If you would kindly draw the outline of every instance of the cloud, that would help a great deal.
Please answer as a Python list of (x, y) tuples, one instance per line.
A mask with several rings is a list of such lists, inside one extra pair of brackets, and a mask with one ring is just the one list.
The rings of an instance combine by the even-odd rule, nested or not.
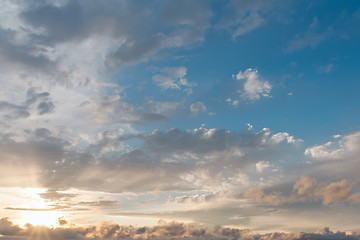
[(247, 190), (243, 195), (244, 198), (254, 199), (259, 203), (265, 203), (273, 205), (278, 205), (286, 201), (286, 199), (282, 196), (280, 192), (274, 192), (267, 194), (266, 195), (261, 187), (258, 188), (255, 188)]
[[(331, 36), (331, 30), (329, 29), (326, 30), (321, 32), (319, 30), (319, 26), (320, 24), (317, 18), (314, 18), (313, 22), (310, 25), (308, 31), (305, 32), (297, 35), (294, 39), (290, 41), (285, 49), (285, 52), (294, 52), (305, 48), (308, 47), (314, 48), (329, 37)], [(331, 70), (332, 66), (330, 69)]]
[(190, 105), (190, 110), (193, 114), (197, 115), (202, 112), (206, 112), (207, 108), (204, 103), (200, 102), (197, 102)]
[[(281, 152), (273, 156), (267, 155), (275, 145), (269, 143), (270, 129), (264, 129), (259, 132), (241, 134), (222, 129), (207, 129), (202, 127), (183, 131), (178, 129), (162, 130), (156, 130), (149, 134), (124, 134), (120, 132), (101, 131), (96, 138), (84, 141), (79, 138), (69, 139), (63, 137), (62, 133), (43, 128), (32, 130), (28, 129), (20, 136), (4, 135), (0, 138), (0, 158), (5, 160), (0, 163), (4, 173), (1, 183), (15, 187), (21, 181), (23, 186), (32, 187), (44, 187), (50, 190), (45, 196), (50, 197), (64, 198), (71, 197), (56, 194), (56, 190), (60, 189), (65, 190), (71, 188), (120, 193), (125, 192), (158, 191), (186, 191), (197, 189), (211, 192), (216, 189), (220, 190), (235, 187), (240, 182), (245, 181), (240, 173), (245, 170), (248, 165), (258, 163), (260, 158), (270, 162), (281, 156)], [(139, 147), (135, 148), (127, 145), (129, 140), (136, 141)], [(34, 179), (34, 181), (24, 181), (24, 179)], [(226, 163), (226, 168), (221, 167)]]
[[(50, 113), (54, 110), (55, 106), (52, 101), (50, 97), (48, 92), (42, 92), (38, 93), (37, 91), (41, 89), (32, 88), (28, 88), (26, 95), (26, 101), (22, 102), (18, 104), (12, 103), (5, 101), (0, 101), (0, 109), (2, 116), (5, 120), (12, 120), (29, 117), (33, 112), (37, 110), (37, 114), (40, 115)], [(37, 103), (36, 110), (31, 108)]]
[(238, 107), (240, 102), (238, 101), (240, 100), (232, 100), (231, 98), (227, 98), (229, 99), (226, 99), (226, 102), (230, 105), (237, 108)]
[(269, 138), (269, 142), (274, 142), (272, 143), (278, 144), (283, 141), (286, 140), (287, 143), (292, 143), (303, 142), (303, 140), (301, 139), (294, 139), (294, 137), (285, 132), (282, 132), (272, 135), (270, 139)]
[(347, 200), (351, 193), (352, 188), (348, 181), (346, 180), (341, 180), (343, 181), (331, 183), (322, 190), (323, 200), (323, 205), (327, 205), (331, 203), (338, 203)]
[(270, 163), (269, 162), (261, 161), (257, 163), (256, 164), (256, 168), (257, 172), (261, 173), (270, 167)]
[(319, 183), (314, 179), (307, 177), (301, 177), (296, 183), (293, 188), (297, 198), (301, 200), (304, 200), (309, 197), (313, 200), (317, 200), (318, 198), (322, 198), (323, 205), (326, 205), (334, 203), (341, 203), (346, 201), (350, 199), (350, 197), (352, 190), (352, 186), (349, 181), (345, 179), (337, 182), (333, 182), (329, 184)]
[(301, 198), (303, 198), (310, 195), (313, 195), (315, 191), (315, 187), (317, 186), (317, 181), (314, 179), (307, 177), (301, 177), (295, 184), (293, 188), (293, 190), (296, 194), (296, 197)]
[(318, 66), (316, 70), (318, 71), (316, 72), (323, 73), (330, 73), (332, 70), (334, 66), (332, 63), (330, 63), (326, 65), (322, 65)]
[(262, 79), (259, 75), (257, 70), (249, 68), (243, 72), (241, 71), (240, 70), (238, 74), (232, 76), (237, 80), (244, 80), (243, 86), (243, 90), (239, 91), (240, 92), (243, 99), (252, 101), (260, 99), (261, 96), (265, 97), (269, 97), (270, 96), (270, 92), (272, 88), (271, 84), (267, 81)]
[(225, 11), (223, 15), (215, 26), (219, 28), (227, 29), (232, 35), (233, 39), (235, 39), (239, 36), (241, 36), (267, 23), (266, 22), (264, 14), (269, 11), (272, 7), (274, 1), (255, 1), (257, 2), (249, 1), (240, 1), (230, 0), (226, 5), (223, 10)]
[(333, 182), (320, 182), (313, 178), (304, 176), (299, 179), (293, 185), (291, 192), (286, 191), (277, 191), (278, 187), (270, 186), (251, 188), (243, 192), (242, 197), (244, 198), (251, 199), (260, 204), (268, 204), (272, 205), (287, 204), (292, 204), (300, 202), (320, 202), (324, 205), (343, 203), (347, 202), (357, 204), (356, 200), (358, 193), (352, 194), (353, 184), (349, 180), (345, 179)]
[(197, 86), (196, 85), (196, 83), (194, 83), (188, 82), (186, 77), (185, 77), (187, 73), (187, 68), (183, 66), (179, 67), (171, 67), (163, 68), (160, 72), (160, 74), (157, 74), (153, 76), (153, 80), (157, 85), (163, 89), (178, 89), (185, 88), (186, 91), (191, 92), (191, 87)]
[(316, 160), (323, 160), (323, 161), (335, 159), (345, 159), (343, 158), (349, 159), (356, 158), (356, 156), (359, 152), (360, 140), (360, 132), (355, 132), (345, 136), (337, 135), (335, 139), (338, 141), (330, 141), (326, 143), (321, 145), (317, 145), (310, 147), (305, 150), (305, 154), (311, 157)]
[(168, 201), (170, 202), (181, 203), (197, 203), (206, 202), (211, 200), (217, 197), (217, 194), (215, 193), (210, 193), (206, 194), (197, 194), (189, 196), (186, 195), (182, 196), (174, 197), (170, 197)]
[(38, 32), (31, 34), (33, 38), (45, 45), (50, 45), (71, 42), (79, 42), (95, 36), (103, 36), (108, 38), (117, 40), (117, 47), (113, 47), (114, 51), (108, 52), (105, 61), (106, 65), (112, 70), (127, 64), (133, 64), (148, 60), (151, 56), (164, 49), (189, 45), (197, 41), (201, 41), (205, 32), (210, 26), (209, 19), (212, 14), (209, 1), (199, 1), (195, 4), (190, 1), (174, 1), (167, 3), (158, 2), (152, 12), (148, 12), (149, 3), (143, 0), (140, 4), (136, 4), (131, 1), (112, 1), (105, 3), (96, 0), (84, 2), (82, 1), (74, 1), (66, 3), (54, 4), (47, 3), (37, 4), (36, 8), (27, 9), (20, 14), (24, 22), (32, 27), (29, 29), (37, 29)]
[(276, 232), (259, 234), (248, 229), (233, 228), (217, 226), (210, 228), (205, 226), (186, 224), (178, 222), (167, 222), (160, 220), (157, 225), (151, 227), (145, 226), (128, 226), (105, 222), (98, 225), (92, 225), (81, 227), (74, 225), (67, 227), (50, 228), (45, 226), (34, 226), (30, 224), (26, 224), (24, 228), (15, 225), (7, 218), (0, 219), (0, 234), (4, 235), (0, 239), (21, 239), (25, 238), (30, 240), (39, 238), (39, 237), (57, 240), (74, 239), (161, 239), (165, 240), (185, 238), (190, 240), (194, 239), (204, 239), (217, 240), (224, 239), (253, 240), (257, 239), (272, 240), (281, 239), (296, 240), (315, 240), (319, 239), (356, 240), (360, 239), (359, 234), (354, 232), (332, 232), (327, 226), (317, 232), (313, 233), (309, 232), (293, 233)]

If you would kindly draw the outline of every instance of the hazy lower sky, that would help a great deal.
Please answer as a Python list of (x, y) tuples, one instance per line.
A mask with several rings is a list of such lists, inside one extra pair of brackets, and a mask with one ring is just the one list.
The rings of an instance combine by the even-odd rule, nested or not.
[[(45, 225), (53, 239), (98, 238), (122, 238), (119, 230), (133, 232), (125, 237), (142, 239), (169, 238), (219, 239), (252, 237), (277, 239), (275, 235), (250, 235), (283, 231), (289, 234), (278, 237), (317, 239), (326, 234), (337, 239), (358, 239), (360, 230), (360, 5), (360, 1), (310, 0), (218, 0), (133, 0), (28, 0), (0, 0), (0, 218), (0, 237), (19, 239), (29, 234), (38, 225)], [(94, 226), (101, 223), (114, 224), (105, 231), (86, 232), (82, 226)], [(55, 231), (77, 231), (76, 235), (68, 235)], [(309, 232), (300, 236), (297, 232)]]

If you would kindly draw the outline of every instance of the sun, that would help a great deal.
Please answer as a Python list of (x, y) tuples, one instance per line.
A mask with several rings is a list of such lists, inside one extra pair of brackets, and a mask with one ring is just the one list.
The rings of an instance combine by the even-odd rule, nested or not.
[(22, 218), (24, 223), (29, 223), (35, 226), (39, 225), (43, 225), (49, 227), (54, 225), (58, 222), (58, 218), (62, 216), (61, 215), (59, 212), (55, 211), (34, 211), (28, 210), (30, 211), (24, 211), (22, 214)]

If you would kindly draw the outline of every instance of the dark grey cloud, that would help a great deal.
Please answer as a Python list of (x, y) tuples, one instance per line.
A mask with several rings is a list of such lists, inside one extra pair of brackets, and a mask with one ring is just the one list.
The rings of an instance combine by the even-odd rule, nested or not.
[(18, 105), (14, 104), (4, 101), (0, 101), (0, 112), (5, 120), (12, 120), (21, 118), (25, 118), (29, 116), (30, 114), (28, 110), (27, 106), (22, 105)]
[(17, 31), (13, 30), (6, 29), (0, 28), (0, 61), (2, 65), (12, 69), (16, 69), (19, 70), (24, 68), (31, 72), (34, 70), (43, 72), (47, 72), (51, 70), (55, 70), (56, 62), (51, 61), (42, 54), (34, 54), (34, 52), (38, 52), (38, 48), (36, 47), (35, 42), (27, 44), (17, 41), (16, 38)]
[(158, 153), (176, 153), (191, 152), (199, 154), (204, 154), (221, 151), (228, 150), (235, 147), (248, 148), (253, 148), (266, 147), (268, 143), (267, 142), (270, 132), (270, 130), (266, 128), (257, 133), (247, 133), (241, 134), (223, 129), (207, 129), (202, 127), (197, 129), (183, 131), (179, 129), (161, 130), (156, 130), (144, 138), (144, 147)]
[(5, 101), (0, 101), (0, 113), (5, 120), (12, 120), (29, 117), (32, 113), (31, 106), (36, 103), (38, 103), (37, 108), (38, 112), (37, 113), (41, 115), (52, 112), (54, 110), (55, 106), (51, 100), (48, 92), (42, 92), (38, 93), (36, 88), (29, 88), (26, 95), (26, 101), (18, 104), (12, 103)]
[(109, 1), (105, 2), (93, 0), (89, 1), (71, 1), (59, 6), (46, 3), (37, 5), (24, 11), (21, 16), (25, 23), (35, 28), (44, 30), (41, 34), (37, 33), (32, 34), (33, 39), (45, 45), (52, 45), (63, 42), (76, 41), (81, 41), (93, 36), (101, 36), (118, 40), (119, 47), (114, 51), (109, 53), (105, 62), (110, 69), (120, 67), (125, 64), (134, 64), (138, 62), (145, 61), (162, 49), (185, 46), (202, 40), (205, 32), (210, 26), (209, 19), (211, 15), (210, 5), (210, 1), (198, 1), (195, 3), (191, 1), (171, 1), (166, 3), (159, 1), (150, 3), (146, 1), (132, 2), (134, 1)]
[(252, 232), (248, 229), (244, 229), (216, 226), (212, 228), (175, 222), (171, 222), (167, 223), (161, 220), (159, 221), (158, 225), (152, 227), (128, 226), (108, 223), (104, 223), (100, 225), (93, 225), (82, 227), (73, 225), (69, 227), (51, 228), (44, 226), (34, 226), (30, 224), (26, 224), (24, 228), (14, 224), (7, 218), (0, 219), (0, 234), (3, 235), (0, 239), (31, 239), (47, 238), (56, 240), (75, 239), (97, 239), (101, 240), (110, 239), (159, 239), (163, 240), (178, 239), (195, 239), (199, 240), (203, 239), (218, 240), (246, 240), (277, 240), (281, 239), (296, 240), (318, 240), (322, 239), (351, 240), (356, 240), (360, 239), (359, 233), (348, 233), (340, 231), (336, 232), (331, 231), (327, 226), (315, 233), (289, 233), (277, 232), (260, 234)]
[[(107, 191), (110, 192), (132, 192), (160, 190), (170, 190), (185, 189), (186, 185), (182, 186), (180, 176), (191, 168), (191, 165), (176, 163), (170, 163), (162, 162), (160, 158), (152, 156), (138, 149), (119, 152), (118, 150), (116, 155), (106, 155), (102, 156), (98, 152), (111, 145), (108, 141), (106, 133), (104, 138), (89, 146), (89, 148), (82, 151), (73, 149), (71, 143), (56, 136), (47, 129), (44, 128), (33, 131), (28, 131), (28, 138), (24, 141), (15, 141), (9, 136), (5, 136), (0, 140), (1, 159), (0, 163), (3, 169), (13, 169), (6, 172), (9, 174), (8, 178), (16, 176), (20, 179), (27, 176), (19, 169), (34, 168), (38, 169), (36, 177), (43, 187), (55, 190), (60, 189), (60, 190), (72, 188)], [(48, 192), (49, 197), (56, 197), (54, 192)], [(7, 174), (4, 178), (8, 186), (12, 181), (6, 181)], [(19, 159), (16, 161), (9, 161), (14, 158)], [(14, 170), (19, 166), (17, 171)]]

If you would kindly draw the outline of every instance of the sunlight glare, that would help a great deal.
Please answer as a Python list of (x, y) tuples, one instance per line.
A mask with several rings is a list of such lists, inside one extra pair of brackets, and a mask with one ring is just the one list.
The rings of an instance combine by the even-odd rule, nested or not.
[(48, 226), (49, 227), (56, 224), (58, 220), (59, 217), (61, 217), (60, 213), (59, 213), (56, 211), (24, 211), (22, 214), (24, 224), (25, 223), (29, 223), (35, 226), (40, 225)]

